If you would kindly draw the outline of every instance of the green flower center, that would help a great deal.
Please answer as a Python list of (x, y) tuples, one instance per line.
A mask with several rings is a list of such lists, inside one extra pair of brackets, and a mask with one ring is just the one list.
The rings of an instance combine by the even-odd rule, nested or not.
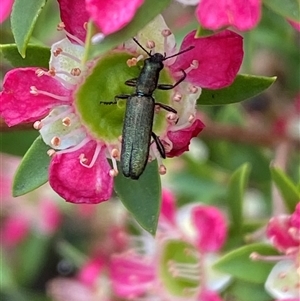
[[(126, 52), (111, 52), (100, 59), (82, 84), (75, 93), (75, 106), (83, 124), (94, 138), (102, 140), (111, 143), (115, 142), (122, 132), (123, 121), (126, 103), (126, 99), (116, 99), (118, 103), (114, 104), (116, 96), (121, 95), (133, 94), (136, 88), (125, 85), (125, 81), (139, 76), (141, 66), (128, 67), (126, 61), (134, 56)], [(153, 130), (158, 134), (166, 127), (165, 114), (160, 113), (155, 115)], [(168, 104), (171, 96), (172, 91), (161, 91), (157, 90), (154, 94), (155, 99), (159, 102)], [(159, 82), (164, 83), (170, 83), (173, 81), (165, 68), (161, 73)]]

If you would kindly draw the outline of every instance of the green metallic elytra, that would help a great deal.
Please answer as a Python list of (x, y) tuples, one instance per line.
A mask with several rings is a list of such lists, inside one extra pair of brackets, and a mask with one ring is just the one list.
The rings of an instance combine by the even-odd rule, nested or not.
[(151, 137), (155, 103), (153, 96), (135, 95), (129, 97), (127, 101), (124, 124), (123, 129), (122, 138), (121, 166), (123, 174), (127, 177), (131, 177), (133, 179), (138, 179), (143, 172), (147, 163), (149, 154), (149, 148)]

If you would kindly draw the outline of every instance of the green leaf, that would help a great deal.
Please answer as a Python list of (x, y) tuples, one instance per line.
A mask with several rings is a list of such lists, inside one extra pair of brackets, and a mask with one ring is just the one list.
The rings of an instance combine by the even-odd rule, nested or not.
[(283, 0), (285, 1), (279, 0), (264, 0), (264, 4), (269, 7), (273, 11), (287, 19), (291, 19), (291, 20), (299, 22), (300, 11), (300, 7), (299, 0)]
[(4, 45), (0, 45), (0, 54), (6, 59), (10, 62), (13, 67), (31, 67), (29, 66), (38, 67), (42, 67), (47, 68), (49, 67), (50, 53), (50, 48), (36, 45), (28, 45), (26, 52), (26, 56), (24, 59), (19, 53), (16, 44), (6, 44)]
[(48, 149), (49, 151), (49, 146), (44, 143), (41, 137), (38, 137), (33, 143), (26, 153), (21, 162), (15, 175), (13, 186), (13, 196), (16, 197), (27, 193), (39, 187), (48, 181), (48, 167), (50, 163), (50, 158), (47, 154)]
[(138, 10), (133, 19), (130, 23), (121, 30), (106, 37), (100, 44), (96, 45), (90, 45), (88, 57), (90, 59), (95, 57), (109, 50), (131, 38), (136, 35), (136, 33), (149, 23), (153, 19), (164, 9), (170, 4), (171, 0), (164, 0), (156, 1), (154, 5), (153, 0), (145, 0), (143, 5)]
[(272, 178), (276, 185), (290, 213), (294, 212), (296, 206), (300, 199), (300, 193), (297, 187), (291, 180), (283, 171), (278, 168), (274, 167), (271, 167), (271, 174)]
[[(157, 161), (155, 161), (148, 163), (145, 170), (138, 180), (134, 180), (124, 177), (121, 172), (115, 179), (115, 184), (114, 188), (116, 192), (126, 208), (128, 209), (136, 220), (145, 230), (154, 235), (156, 231), (160, 211), (161, 199), (161, 188), (160, 177), (158, 171)], [(120, 165), (119, 170), (121, 171)]]
[(239, 280), (238, 281), (234, 281), (226, 291), (225, 294), (225, 299), (228, 300), (249, 301), (270, 301), (274, 299), (269, 295), (266, 292), (263, 284), (255, 284)]
[(258, 253), (262, 255), (278, 255), (278, 253), (272, 246), (258, 243), (245, 246), (228, 253), (212, 266), (222, 272), (230, 274), (238, 279), (253, 283), (261, 284), (265, 282), (267, 277), (274, 265), (274, 263), (267, 262), (263, 261), (255, 261), (250, 259), (250, 254), (254, 252)]
[(243, 219), (242, 213), (243, 207), (242, 208), (243, 203), (244, 195), (247, 184), (250, 171), (250, 164), (244, 164), (232, 174), (229, 183), (227, 199), (228, 205), (230, 212), (232, 224), (232, 231), (235, 233), (241, 233), (242, 229)]
[(198, 105), (221, 105), (235, 103), (240, 102), (249, 98), (253, 97), (268, 88), (271, 84), (275, 82), (276, 77), (268, 77), (248, 75), (237, 75), (235, 80), (231, 86), (222, 89), (216, 90), (203, 89), (200, 97), (198, 100)]
[(18, 50), (22, 57), (25, 58), (26, 47), (28, 43), (32, 33), (35, 24), (40, 13), (48, 0), (36, 0), (32, 1), (22, 0), (15, 0), (14, 3), (11, 15), (11, 24), (12, 30)]

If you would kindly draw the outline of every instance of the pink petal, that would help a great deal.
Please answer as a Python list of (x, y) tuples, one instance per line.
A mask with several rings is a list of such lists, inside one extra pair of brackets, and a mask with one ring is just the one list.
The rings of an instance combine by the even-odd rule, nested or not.
[(300, 202), (296, 205), (295, 212), (291, 215), (290, 222), (292, 227), (298, 228), (299, 231), (300, 229)]
[(226, 222), (225, 218), (219, 209), (211, 206), (195, 206), (192, 211), (192, 218), (194, 226), (197, 231), (197, 244), (199, 248), (203, 252), (207, 252), (216, 251), (220, 249), (224, 243), (226, 239), (227, 235), (227, 229)]
[(119, 30), (129, 23), (133, 18), (138, 8), (143, 4), (144, 0), (130, 0), (132, 1), (124, 0), (109, 0), (111, 1), (103, 0), (86, 0), (86, 8), (90, 15), (92, 19), (102, 32), (104, 35), (108, 35)]
[(118, 296), (126, 298), (133, 298), (139, 296), (143, 294), (149, 289), (155, 278), (155, 267), (152, 262), (147, 261), (145, 258), (139, 255), (130, 253), (124, 254), (125, 253), (113, 256), (111, 262), (111, 278), (112, 284), (114, 291)]
[(111, 168), (106, 158), (105, 153), (106, 150), (103, 146), (94, 164), (90, 169), (81, 165), (79, 159), (80, 155), (84, 154), (86, 158), (90, 158), (89, 163), (95, 152), (96, 144), (94, 141), (90, 141), (83, 147), (78, 150), (72, 152), (59, 154), (59, 153), (54, 156), (50, 164), (49, 177), (49, 183), (56, 192), (68, 202), (76, 203), (77, 204), (84, 203), (93, 204), (108, 200), (111, 196), (113, 183), (113, 178), (108, 174)]
[(197, 299), (199, 301), (221, 301), (224, 299), (221, 299), (219, 295), (216, 292), (207, 290), (202, 290), (200, 294)]
[(0, 17), (0, 23), (4, 22), (7, 19), (11, 12), (12, 7), (14, 0), (1, 0)]
[(100, 275), (103, 269), (104, 264), (102, 260), (98, 258), (94, 258), (85, 263), (81, 268), (77, 277), (81, 283), (85, 284), (85, 285), (93, 287), (96, 283), (96, 282)]
[(233, 82), (241, 65), (243, 58), (243, 38), (238, 34), (228, 30), (226, 30), (208, 37), (195, 38), (196, 31), (190, 32), (184, 39), (180, 48), (181, 51), (193, 45), (195, 48), (178, 56), (174, 64), (170, 68), (174, 71), (179, 71), (182, 69), (186, 69), (189, 67), (193, 60), (197, 60), (199, 64), (198, 68), (190, 71), (187, 75), (186, 80), (195, 85), (204, 88), (219, 89), (229, 85)]
[(62, 215), (58, 206), (53, 200), (49, 199), (44, 199), (39, 202), (39, 212), (38, 216), (39, 220), (39, 227), (42, 233), (47, 235), (51, 235), (52, 234), (57, 230), (60, 225), (62, 221)]
[(235, 27), (240, 30), (247, 30), (251, 29), (256, 26), (260, 19), (261, 13), (261, 0), (221, 0), (217, 1), (213, 0), (201, 0), (196, 10), (196, 15), (201, 25), (209, 29), (216, 30), (231, 25)]
[(0, 115), (10, 127), (11, 126), (24, 122), (32, 122), (42, 118), (49, 112), (49, 110), (55, 106), (62, 104), (68, 104), (66, 101), (58, 100), (54, 98), (40, 94), (38, 95), (32, 95), (30, 92), (30, 87), (34, 86), (39, 90), (46, 91), (55, 95), (64, 96), (68, 98), (71, 92), (67, 90), (57, 80), (49, 76), (44, 76), (38, 77), (35, 72), (38, 68), (20, 68), (18, 69), (14, 69), (10, 71), (5, 75), (3, 85), (3, 90), (0, 94)]
[(169, 157), (179, 156), (184, 152), (189, 150), (189, 148), (190, 140), (194, 137), (195, 137), (202, 131), (205, 126), (199, 119), (196, 119), (190, 127), (177, 131), (169, 131), (167, 134), (168, 137), (173, 144), (173, 147), (170, 152), (166, 154), (168, 158)]
[(293, 28), (297, 30), (298, 31), (300, 31), (300, 22), (289, 20), (287, 18), (287, 20)]
[(293, 237), (290, 233), (289, 231), (293, 225), (291, 224), (291, 220), (292, 222), (291, 216), (284, 215), (274, 217), (269, 221), (266, 232), (267, 237), (271, 240), (273, 244), (279, 251), (284, 252), (291, 247), (295, 247), (299, 246), (299, 238), (298, 240)]
[(85, 41), (86, 33), (85, 24), (89, 19), (89, 15), (86, 9), (86, 5), (84, 0), (58, 0), (60, 11), (61, 20), (64, 22), (66, 31), (80, 39), (81, 41)]
[(10, 216), (5, 220), (3, 226), (2, 224), (1, 238), (3, 244), (7, 247), (14, 247), (24, 239), (29, 233), (30, 226), (28, 218), (19, 213)]
[(167, 189), (163, 189), (162, 194), (162, 204), (161, 209), (160, 218), (164, 217), (170, 223), (175, 225), (176, 206), (176, 202), (174, 194), (169, 190)]

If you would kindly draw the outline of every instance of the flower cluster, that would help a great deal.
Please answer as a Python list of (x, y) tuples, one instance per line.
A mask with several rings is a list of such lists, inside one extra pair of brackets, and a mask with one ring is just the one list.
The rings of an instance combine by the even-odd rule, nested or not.
[[(118, 173), (116, 160), (120, 159), (120, 135), (122, 127), (124, 110), (124, 101), (119, 101), (117, 106), (109, 106), (102, 103), (113, 101), (116, 95), (132, 93), (131, 89), (124, 84), (130, 74), (135, 79), (139, 71), (139, 62), (145, 54), (139, 47), (129, 42), (118, 48), (91, 61), (83, 62), (85, 33), (83, 27), (88, 17), (82, 7), (81, 1), (75, 1), (72, 7), (73, 11), (83, 11), (78, 17), (70, 13), (66, 1), (59, 1), (63, 22), (59, 27), (67, 34), (66, 38), (52, 45), (48, 71), (37, 68), (16, 68), (7, 73), (4, 79), (3, 90), (0, 95), (0, 114), (9, 126), (25, 122), (34, 122), (34, 129), (38, 129), (44, 141), (50, 148), (48, 153), (52, 158), (49, 169), (49, 182), (53, 189), (67, 201), (75, 203), (98, 203), (109, 199), (112, 193), (113, 179)], [(216, 89), (231, 85), (240, 67), (243, 58), (242, 37), (231, 31), (227, 30), (208, 37), (196, 39), (194, 31), (189, 33), (183, 40), (180, 51), (193, 45), (193, 49), (167, 61), (160, 79), (172, 83), (182, 76), (183, 69), (187, 75), (186, 80), (170, 92), (157, 92), (156, 99), (165, 99), (167, 104), (175, 108), (177, 114), (156, 113), (153, 129), (160, 137), (168, 157), (178, 156), (188, 149), (191, 138), (196, 137), (205, 125), (196, 117), (196, 103), (201, 93), (201, 88)], [(176, 54), (175, 39), (162, 18), (160, 15), (137, 35), (137, 40), (154, 52), (160, 52), (169, 55)], [(150, 145), (150, 158), (158, 160), (161, 174), (165, 173), (165, 169), (155, 145)], [(112, 160), (112, 168), (108, 162), (107, 158)], [(166, 93), (161, 98), (159, 93)], [(97, 1), (86, 1), (91, 4)], [(139, 56), (132, 59), (133, 54)]]

